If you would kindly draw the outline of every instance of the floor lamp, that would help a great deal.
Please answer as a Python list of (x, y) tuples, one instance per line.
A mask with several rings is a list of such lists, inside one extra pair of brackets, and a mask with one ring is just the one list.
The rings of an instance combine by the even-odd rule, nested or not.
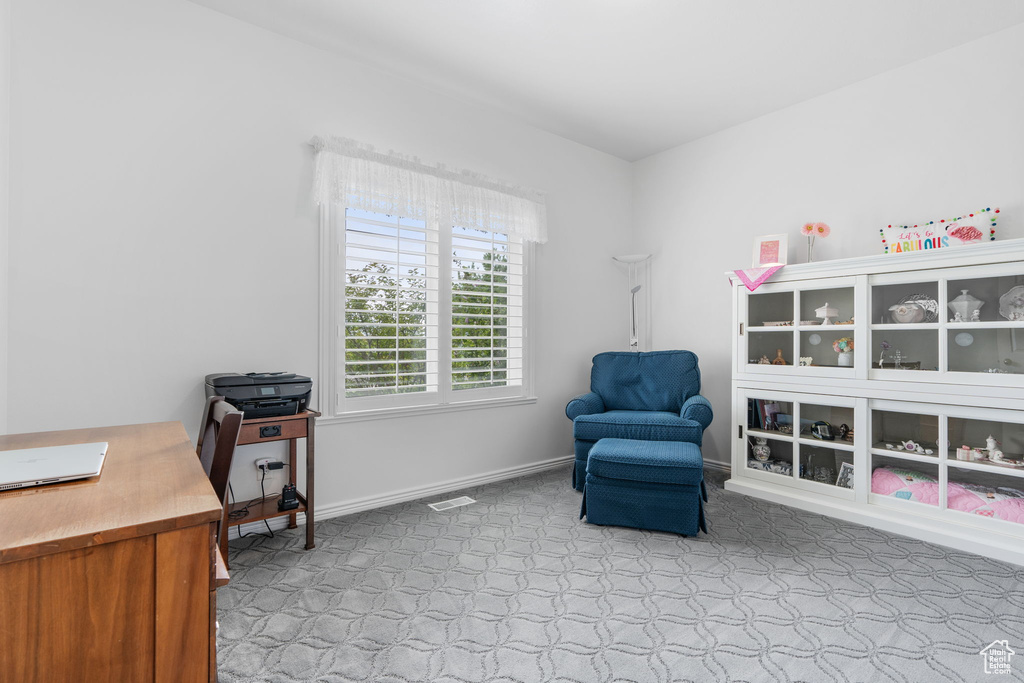
[(639, 339), (636, 308), (636, 300), (637, 294), (643, 287), (641, 280), (640, 267), (651, 258), (651, 254), (628, 254), (630, 255), (612, 256), (613, 260), (628, 265), (628, 282), (630, 290), (630, 322), (629, 351), (639, 351)]

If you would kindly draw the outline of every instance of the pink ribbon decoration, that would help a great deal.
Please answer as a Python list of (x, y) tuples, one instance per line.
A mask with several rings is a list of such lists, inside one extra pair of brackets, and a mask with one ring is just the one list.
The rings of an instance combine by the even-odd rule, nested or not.
[(784, 266), (780, 265), (775, 265), (761, 268), (754, 268), (738, 270), (734, 271), (737, 276), (750, 291), (754, 291), (772, 275)]

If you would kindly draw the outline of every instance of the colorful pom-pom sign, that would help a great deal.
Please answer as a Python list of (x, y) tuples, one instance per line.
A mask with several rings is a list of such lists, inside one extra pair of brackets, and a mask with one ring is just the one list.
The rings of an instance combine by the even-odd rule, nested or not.
[(995, 239), (996, 221), (1000, 209), (989, 207), (955, 217), (905, 225), (889, 225), (880, 229), (883, 252), (887, 254), (913, 253), (935, 249), (981, 243)]

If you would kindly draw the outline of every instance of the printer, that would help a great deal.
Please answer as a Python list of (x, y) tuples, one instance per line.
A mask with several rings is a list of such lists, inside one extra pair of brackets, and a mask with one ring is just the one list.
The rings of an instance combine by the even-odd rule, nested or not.
[(206, 396), (222, 396), (234, 407), (244, 412), (245, 419), (294, 415), (306, 409), (311, 394), (312, 382), (309, 377), (283, 372), (245, 373), (231, 373), (210, 374), (206, 376)]

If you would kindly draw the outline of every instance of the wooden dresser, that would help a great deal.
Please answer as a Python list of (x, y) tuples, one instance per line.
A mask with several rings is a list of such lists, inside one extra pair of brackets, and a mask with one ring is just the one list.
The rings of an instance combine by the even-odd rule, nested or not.
[(222, 509), (182, 425), (176, 422), (0, 436), (0, 450), (107, 441), (110, 447), (99, 478), (0, 493), (0, 680), (24, 682), (170, 682), (215, 681), (216, 553), (214, 537)]

